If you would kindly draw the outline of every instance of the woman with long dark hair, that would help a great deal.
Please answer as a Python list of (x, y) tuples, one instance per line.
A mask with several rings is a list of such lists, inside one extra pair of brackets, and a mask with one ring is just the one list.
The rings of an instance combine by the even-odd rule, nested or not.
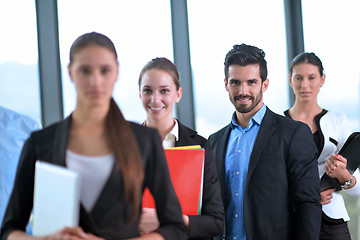
[[(318, 158), (319, 178), (326, 172), (330, 177), (337, 178), (342, 185), (344, 192), (355, 196), (360, 195), (360, 186), (357, 182), (360, 176), (357, 169), (352, 176), (346, 168), (347, 159), (337, 154), (351, 133), (350, 125), (345, 115), (331, 111), (326, 110), (319, 106), (317, 101), (317, 97), (321, 87), (325, 81), (325, 76), (323, 66), (321, 60), (313, 53), (304, 52), (299, 54), (292, 60), (289, 77), (290, 85), (293, 89), (296, 98), (295, 103), (290, 109), (284, 112), (285, 115), (295, 120), (301, 121), (307, 124), (312, 131), (315, 143), (318, 149)], [(320, 236), (320, 240), (344, 240), (351, 239), (347, 223), (350, 219), (346, 210), (344, 200), (340, 192), (333, 189), (329, 189), (321, 192), (322, 216), (322, 220)]]
[(69, 75), (75, 86), (77, 94), (76, 108), (70, 116), (62, 121), (32, 134), (25, 144), (22, 153), (13, 192), (10, 199), (1, 231), (1, 240), (39, 239), (30, 237), (23, 232), (30, 215), (33, 205), (34, 171), (36, 161), (40, 160), (64, 166), (79, 173), (82, 182), (80, 198), (81, 202), (80, 221), (79, 226), (65, 228), (51, 235), (40, 239), (124, 239), (140, 237), (138, 226), (140, 215), (142, 194), (145, 187), (149, 187), (155, 199), (161, 225), (158, 230), (141, 239), (184, 239), (186, 235), (186, 230), (181, 217), (181, 209), (171, 183), (160, 138), (156, 131), (125, 120), (112, 96), (114, 85), (118, 77), (118, 66), (117, 55), (114, 45), (109, 38), (96, 32), (81, 35), (73, 44), (70, 51)]

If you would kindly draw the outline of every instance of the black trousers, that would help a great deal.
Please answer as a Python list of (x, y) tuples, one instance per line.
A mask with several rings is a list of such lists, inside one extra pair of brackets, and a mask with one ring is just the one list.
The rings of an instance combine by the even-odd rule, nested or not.
[(351, 238), (347, 223), (342, 220), (334, 220), (330, 219), (323, 214), (321, 227), (320, 234), (320, 240), (351, 240)]

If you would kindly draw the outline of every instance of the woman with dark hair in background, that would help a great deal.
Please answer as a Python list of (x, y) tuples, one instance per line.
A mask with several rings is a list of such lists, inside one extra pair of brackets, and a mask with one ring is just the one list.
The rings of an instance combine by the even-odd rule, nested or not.
[[(157, 131), (126, 121), (112, 97), (113, 89), (118, 76), (118, 66), (117, 55), (114, 45), (109, 38), (101, 34), (93, 32), (80, 36), (73, 44), (70, 51), (70, 62), (68, 68), (71, 79), (75, 85), (77, 95), (76, 108), (70, 116), (62, 121), (32, 134), (24, 146), (19, 165), (13, 192), (11, 196), (1, 230), (1, 239), (15, 240), (26, 239), (125, 239), (139, 237), (138, 225), (141, 211), (141, 199), (144, 188), (148, 186), (156, 201), (157, 211), (160, 221), (160, 227), (156, 231), (141, 239), (186, 239), (186, 230), (181, 217), (181, 208), (171, 183), (165, 157)], [(80, 198), (81, 202), (80, 220), (79, 227), (67, 227), (49, 236), (38, 238), (28, 236), (23, 232), (30, 215), (33, 205), (34, 172), (35, 164), (38, 159), (66, 167), (79, 173), (82, 182)]]
[[(205, 150), (205, 158), (202, 202), (201, 215), (194, 216), (182, 215), (188, 230), (188, 237), (191, 239), (210, 239), (221, 234), (223, 227), (224, 215), (222, 202), (220, 194), (220, 186), (217, 178), (215, 162), (213, 156), (211, 147), (207, 140), (201, 136), (195, 131), (185, 126), (173, 117), (173, 111), (174, 105), (180, 101), (182, 94), (182, 89), (180, 85), (178, 70), (172, 62), (165, 58), (155, 58), (148, 62), (143, 68), (140, 74), (139, 81), (139, 94), (144, 108), (147, 114), (145, 125), (151, 127), (156, 128), (159, 132), (162, 139), (164, 148), (192, 145), (201, 145)], [(140, 228), (143, 233), (147, 233), (152, 231), (158, 227), (158, 222), (156, 214), (153, 209), (143, 209), (143, 213), (141, 219)]]
[[(343, 190), (350, 195), (356, 196), (360, 194), (360, 187), (357, 182), (360, 178), (359, 172), (357, 169), (352, 176), (346, 168), (347, 159), (337, 154), (351, 133), (350, 125), (345, 115), (326, 110), (322, 108), (318, 105), (317, 98), (320, 88), (324, 84), (325, 76), (321, 60), (313, 53), (309, 53), (305, 52), (298, 55), (294, 58), (291, 64), (289, 77), (290, 85), (293, 89), (296, 98), (295, 103), (290, 109), (284, 112), (285, 115), (295, 120), (301, 121), (307, 124), (311, 130), (319, 152), (318, 157), (319, 178), (326, 172), (330, 177), (337, 178), (342, 185)], [(351, 239), (347, 224), (350, 219), (346, 210), (344, 200), (340, 192), (333, 189), (329, 189), (321, 192), (322, 216), (322, 222), (320, 236), (321, 240), (330, 239), (337, 239), (342, 240)]]

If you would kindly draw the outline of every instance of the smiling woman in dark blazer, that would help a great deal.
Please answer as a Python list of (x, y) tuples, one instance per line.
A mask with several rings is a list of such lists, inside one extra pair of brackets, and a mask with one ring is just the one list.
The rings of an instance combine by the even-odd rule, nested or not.
[[(144, 108), (147, 114), (145, 125), (149, 127), (153, 127), (158, 130), (163, 141), (163, 148), (192, 145), (201, 145), (205, 150), (204, 180), (203, 183), (203, 200), (202, 204), (201, 215), (195, 216), (191, 216), (183, 215), (184, 222), (188, 229), (188, 235), (190, 239), (209, 239), (221, 234), (223, 227), (224, 215), (219, 183), (217, 178), (215, 162), (213, 156), (211, 147), (207, 140), (201, 136), (195, 131), (185, 126), (173, 117), (173, 111), (174, 105), (180, 101), (182, 94), (182, 88), (180, 87), (179, 74), (176, 67), (172, 62), (165, 58), (155, 58), (148, 62), (143, 68), (140, 74), (139, 81), (139, 94)], [(143, 209), (143, 213), (140, 228), (143, 233), (150, 232), (158, 227), (156, 215), (151, 209)]]
[[(140, 235), (138, 229), (143, 188), (148, 187), (154, 196), (161, 225), (156, 231), (140, 239), (186, 239), (186, 230), (181, 215), (181, 208), (172, 186), (159, 134), (154, 130), (126, 121), (112, 97), (113, 88), (118, 76), (118, 64), (116, 50), (110, 39), (101, 34), (93, 32), (80, 36), (73, 44), (70, 51), (70, 63), (68, 67), (70, 78), (74, 82), (77, 94), (76, 109), (67, 119), (32, 134), (25, 144), (21, 156), (13, 191), (7, 209), (1, 230), (1, 240), (40, 239), (81, 239), (94, 240), (105, 239), (109, 240), (124, 239), (138, 239)], [(34, 173), (35, 164), (38, 159), (51, 163), (67, 167), (79, 173), (82, 182), (80, 198), (81, 206), (79, 227), (68, 227), (60, 230), (52, 235), (39, 238), (29, 236), (24, 233), (33, 205)]]

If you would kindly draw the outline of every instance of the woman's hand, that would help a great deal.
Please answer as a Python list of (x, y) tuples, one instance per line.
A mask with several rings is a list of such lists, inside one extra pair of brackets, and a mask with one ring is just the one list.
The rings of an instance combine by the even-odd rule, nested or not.
[(66, 227), (61, 230), (60, 230), (49, 236), (45, 237), (45, 240), (77, 240), (88, 239), (88, 235), (85, 233), (81, 227)]
[(156, 209), (150, 208), (144, 208), (143, 207), (142, 212), (140, 219), (139, 227), (139, 231), (141, 235), (147, 234), (154, 231), (159, 228), (159, 221), (157, 216)]
[(81, 227), (66, 227), (59, 231), (58, 231), (51, 235), (43, 237), (39, 237), (31, 236), (28, 235), (24, 232), (17, 230), (11, 232), (7, 239), (10, 240), (63, 240), (105, 240), (94, 235), (85, 233)]
[(105, 239), (98, 237), (92, 234), (89, 234), (88, 232), (87, 237), (86, 239), (89, 240), (105, 240)]
[(321, 202), (319, 202), (323, 205), (330, 203), (332, 198), (333, 198), (332, 193), (333, 192), (337, 190), (335, 189), (330, 189), (323, 191), (319, 194), (321, 194)]
[(85, 233), (81, 227), (65, 227), (65, 228), (45, 238), (45, 240), (85, 240), (83, 239), (90, 240), (105, 240), (92, 234), (89, 234)]
[(336, 154), (334, 155), (330, 155), (329, 159), (326, 162), (324, 168), (327, 174), (328, 175), (333, 178), (337, 178), (341, 184), (344, 184), (345, 182), (350, 180), (351, 176), (351, 175), (346, 168), (347, 161), (348, 160), (340, 155)]

